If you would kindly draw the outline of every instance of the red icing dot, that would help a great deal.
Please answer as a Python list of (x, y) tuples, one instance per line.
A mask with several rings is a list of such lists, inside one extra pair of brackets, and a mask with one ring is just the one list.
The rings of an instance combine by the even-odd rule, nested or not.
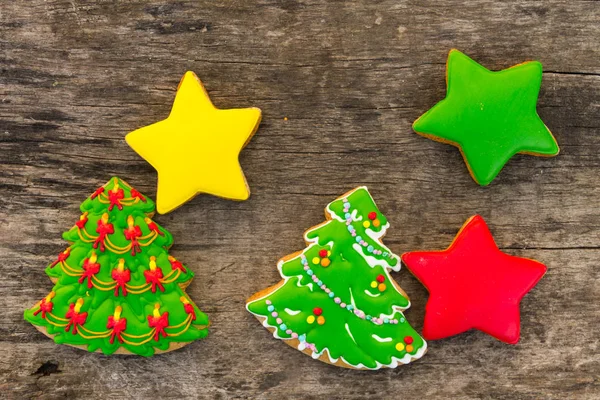
[(319, 316), (322, 314), (322, 309), (318, 307), (314, 308), (313, 311), (314, 315)]
[(411, 336), (407, 336), (404, 338), (404, 342), (407, 344), (412, 344), (413, 342), (413, 338)]
[(368, 214), (368, 218), (371, 220), (375, 220), (377, 217), (377, 213), (373, 211)]
[(379, 283), (383, 283), (385, 282), (385, 278), (384, 275), (380, 275), (382, 274), (378, 275), (376, 279)]
[(324, 258), (328, 256), (328, 251), (325, 249), (323, 249), (319, 251), (319, 256), (322, 258)]

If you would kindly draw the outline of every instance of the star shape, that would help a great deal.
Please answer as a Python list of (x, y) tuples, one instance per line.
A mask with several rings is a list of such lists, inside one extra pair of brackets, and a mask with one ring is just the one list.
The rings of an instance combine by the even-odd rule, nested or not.
[(193, 72), (187, 71), (179, 84), (171, 112), (167, 119), (131, 132), (126, 137), (126, 141), (134, 150), (158, 171), (157, 211), (162, 214), (170, 212), (200, 193), (205, 193), (233, 200), (244, 200), (249, 197), (250, 191), (238, 160), (240, 152), (256, 131), (261, 119), (261, 111), (257, 108), (232, 109), (222, 110), (215, 108), (200, 80)]
[(478, 329), (506, 343), (513, 344), (518, 342), (520, 335), (520, 314), (519, 307), (521, 300), (537, 283), (546, 272), (546, 267), (538, 261), (509, 255), (499, 250), (483, 218), (476, 215), (465, 223), (450, 246), (446, 250), (414, 252), (404, 253), (401, 257), (406, 266), (426, 287), (430, 294), (426, 307), (423, 335), (427, 340), (436, 340), (459, 334), (472, 329)]
[(456, 49), (452, 49), (449, 54), (447, 62), (447, 96), (414, 122), (413, 129), (419, 134), (436, 141), (452, 144), (459, 148), (472, 177), (480, 186), (488, 185), (498, 174), (511, 157), (518, 153), (541, 156), (556, 156), (560, 151), (555, 139), (537, 114), (536, 105), (542, 78), (542, 64), (536, 61), (525, 62), (504, 70), (495, 72), (487, 69)]

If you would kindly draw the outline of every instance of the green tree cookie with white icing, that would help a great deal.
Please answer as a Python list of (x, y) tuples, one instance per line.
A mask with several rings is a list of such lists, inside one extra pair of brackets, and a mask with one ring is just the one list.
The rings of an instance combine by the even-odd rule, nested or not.
[(248, 300), (247, 307), (275, 337), (321, 361), (349, 368), (366, 369), (393, 368), (420, 358), (427, 351), (426, 343), (408, 323), (401, 312), (410, 306), (409, 299), (389, 274), (390, 269), (396, 271), (400, 269), (400, 259), (381, 243), (381, 239), (389, 226), (386, 218), (379, 211), (366, 187), (359, 187), (330, 203), (326, 209), (327, 221), (307, 231), (305, 237), (308, 247), (279, 261), (278, 268), (283, 279), (279, 284), (255, 294)]
[(98, 189), (81, 204), (82, 215), (73, 227), (62, 235), (70, 244), (45, 271), (55, 285), (46, 297), (24, 312), (24, 318), (56, 342), (110, 354), (115, 353), (130, 353), (147, 356), (176, 349), (207, 335), (209, 322), (207, 316), (201, 312), (185, 293), (185, 289), (194, 276), (193, 272), (169, 254), (168, 250), (173, 242), (172, 235), (150, 219), (156, 207), (153, 202), (115, 176), (106, 184)]

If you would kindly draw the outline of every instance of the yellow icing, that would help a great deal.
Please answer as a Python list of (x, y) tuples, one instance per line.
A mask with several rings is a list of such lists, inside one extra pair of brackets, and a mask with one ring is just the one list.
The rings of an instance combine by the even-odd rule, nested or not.
[(205, 193), (233, 200), (244, 200), (249, 197), (250, 191), (238, 160), (239, 154), (257, 129), (261, 119), (261, 111), (257, 108), (252, 108), (221, 110), (214, 107), (199, 78), (189, 70), (181, 80), (170, 115), (164, 120), (131, 132), (126, 137), (126, 142), (158, 171), (157, 211), (162, 214), (170, 212), (200, 193)]

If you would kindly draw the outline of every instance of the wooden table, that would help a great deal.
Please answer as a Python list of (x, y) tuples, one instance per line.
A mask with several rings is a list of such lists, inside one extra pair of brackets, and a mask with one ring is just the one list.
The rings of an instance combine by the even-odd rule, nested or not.
[[(192, 1), (158, 2), (130, 1), (2, 0), (0, 10), (1, 82), (0, 91), (0, 252), (2, 264), (0, 276), (0, 398), (227, 398), (566, 399), (599, 399), (600, 260), (600, 3), (596, 1), (362, 1)], [(209, 337), (175, 352), (148, 359), (131, 356), (108, 357), (53, 343), (23, 320), (22, 312), (52, 289), (43, 269), (66, 246), (60, 236), (79, 216), (79, 204), (98, 186), (117, 174), (142, 192), (155, 196), (156, 172), (124, 143), (125, 133), (167, 117), (178, 81), (186, 70), (193, 70), (202, 78), (215, 104), (221, 108), (256, 106), (263, 110), (263, 124), (240, 158), (253, 194), (242, 204), (202, 195), (172, 213), (155, 218), (176, 237), (172, 252), (198, 274), (187, 291), (213, 320)], [(374, 372), (348, 370), (317, 362), (276, 340), (243, 308), (247, 296), (280, 280), (275, 263), (282, 256), (303, 248), (302, 232), (323, 220), (323, 207), (331, 200), (357, 185), (367, 185), (392, 224), (385, 241), (395, 252), (446, 247), (468, 216), (478, 213), (486, 218), (499, 246), (508, 253), (538, 259), (548, 265), (548, 273), (522, 303), (522, 341), (511, 347), (477, 331), (430, 343), (428, 355), (411, 365)], [(455, 46), (491, 69), (502, 69), (529, 59), (539, 59), (545, 67), (538, 112), (557, 138), (562, 150), (557, 158), (515, 157), (488, 188), (474, 184), (457, 149), (414, 135), (410, 124), (445, 94), (445, 55)], [(420, 331), (428, 293), (406, 269), (393, 275), (413, 300), (406, 318)]]

